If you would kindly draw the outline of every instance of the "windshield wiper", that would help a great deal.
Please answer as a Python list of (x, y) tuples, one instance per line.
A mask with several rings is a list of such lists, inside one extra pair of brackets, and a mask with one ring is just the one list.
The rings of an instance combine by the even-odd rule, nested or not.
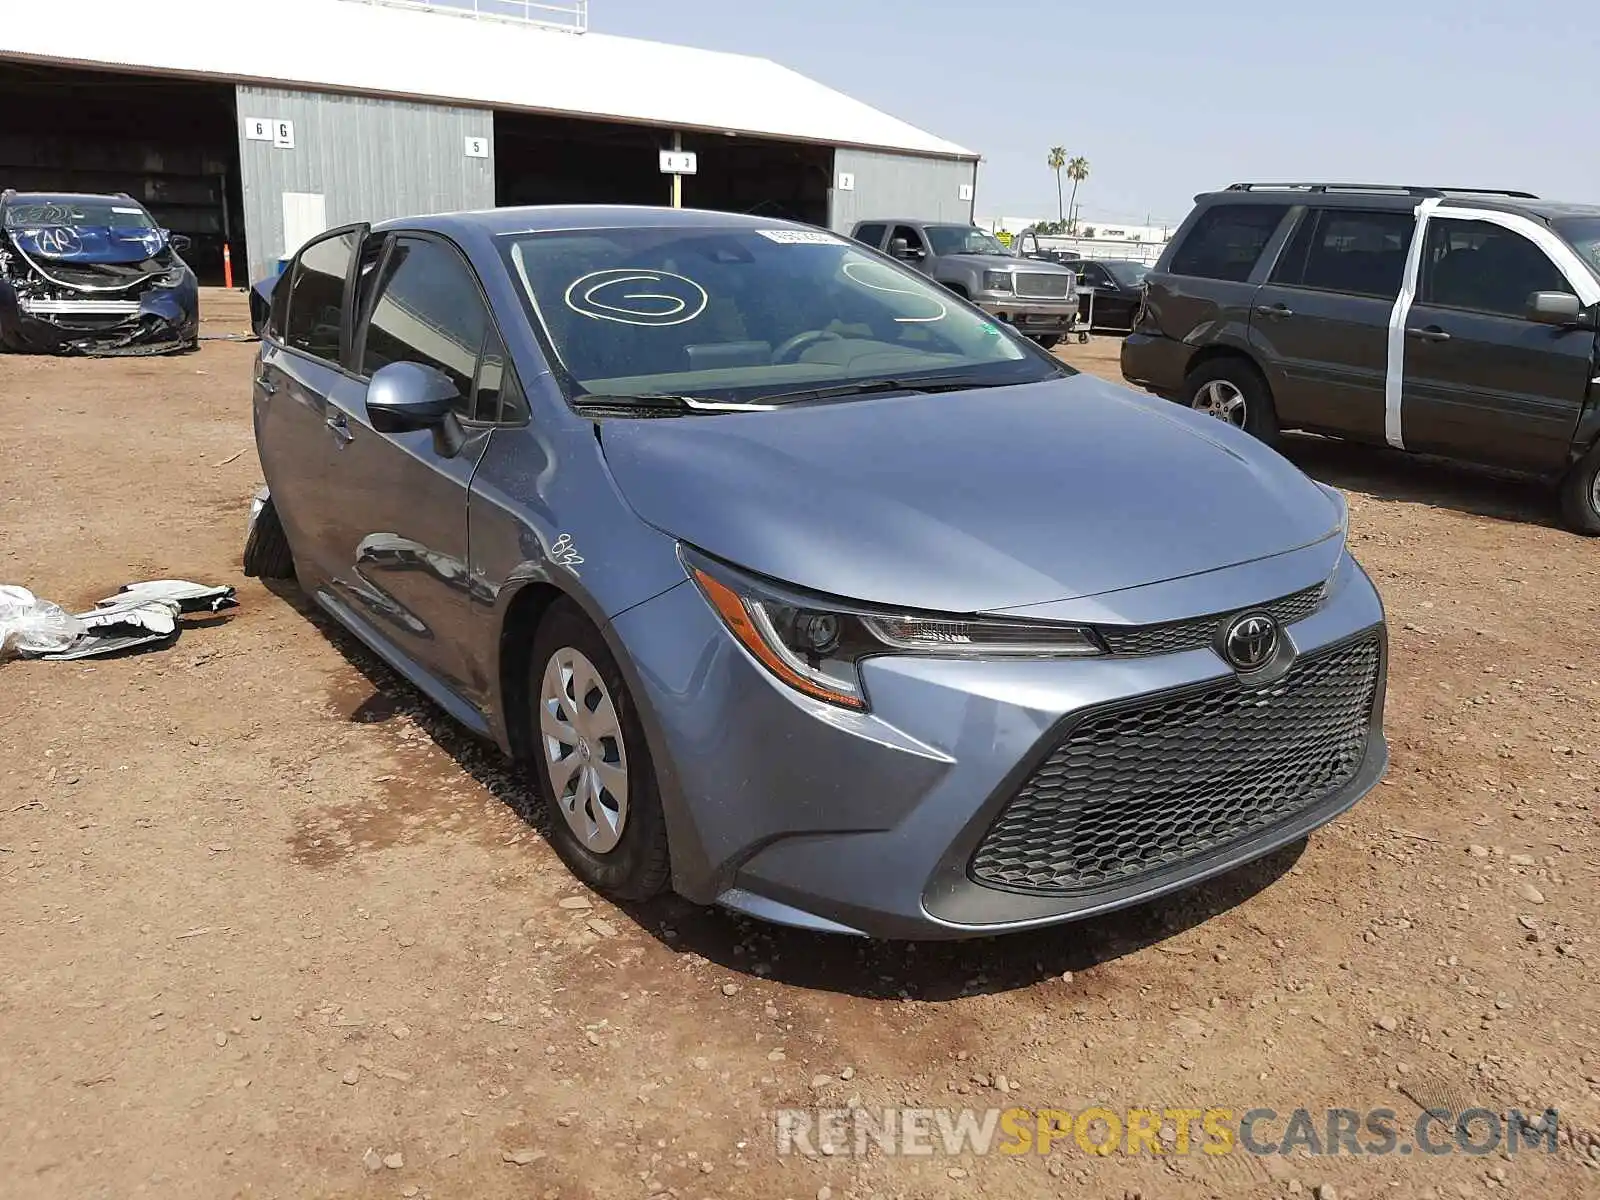
[(649, 392), (620, 394), (584, 394), (573, 397), (572, 403), (576, 408), (633, 409), (687, 413), (704, 412), (710, 413), (754, 411), (770, 411), (776, 405), (760, 402), (744, 403), (669, 393)]
[(775, 393), (759, 397), (759, 402), (769, 406), (796, 401), (838, 398), (892, 392), (927, 394), (1003, 386), (1034, 381), (1001, 381), (975, 376), (932, 375), (862, 381)]

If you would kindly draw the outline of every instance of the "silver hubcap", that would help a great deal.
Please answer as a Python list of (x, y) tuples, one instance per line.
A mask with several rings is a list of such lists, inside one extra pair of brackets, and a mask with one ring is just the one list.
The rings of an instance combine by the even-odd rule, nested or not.
[(1244, 428), (1246, 413), (1246, 400), (1239, 388), (1226, 380), (1213, 380), (1203, 385), (1196, 394), (1193, 404), (1194, 409), (1240, 428)]
[(1600, 473), (1597, 473), (1591, 484), (1591, 492), (1590, 499), (1592, 510), (1598, 515), (1600, 515)]
[(585, 654), (566, 646), (552, 655), (545, 669), (541, 686), (539, 713), (548, 776), (557, 806), (569, 827), (587, 849), (600, 855), (613, 850), (624, 832), (628, 811), (628, 779), (626, 750), (615, 704), (599, 672)]

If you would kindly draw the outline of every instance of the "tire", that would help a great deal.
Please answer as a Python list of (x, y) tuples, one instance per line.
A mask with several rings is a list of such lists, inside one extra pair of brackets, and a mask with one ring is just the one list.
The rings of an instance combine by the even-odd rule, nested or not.
[(1039, 335), (1034, 338), (1037, 344), (1043, 349), (1047, 351), (1053, 350), (1062, 340), (1062, 335)]
[[(549, 841), (570, 870), (589, 887), (617, 901), (642, 901), (661, 893), (670, 879), (670, 859), (665, 823), (650, 754), (630, 692), (603, 637), (574, 603), (560, 599), (547, 611), (535, 636), (529, 665), (530, 737), (535, 790), (548, 817)], [(620, 765), (621, 775), (602, 776), (599, 767)], [(619, 798), (613, 790), (619, 777), (626, 793)]]
[(1600, 443), (1596, 443), (1581, 460), (1570, 469), (1560, 483), (1560, 500), (1564, 522), (1571, 531), (1587, 536), (1600, 536)]
[(294, 562), (287, 538), (272, 500), (268, 498), (257, 517), (247, 538), (242, 560), (244, 573), (248, 576), (266, 579), (289, 579), (295, 576)]
[(1279, 432), (1277, 416), (1270, 388), (1256, 367), (1246, 359), (1235, 357), (1219, 357), (1202, 363), (1191, 371), (1185, 380), (1182, 401), (1187, 407), (1214, 417), (1243, 430), (1268, 445), (1276, 445)]

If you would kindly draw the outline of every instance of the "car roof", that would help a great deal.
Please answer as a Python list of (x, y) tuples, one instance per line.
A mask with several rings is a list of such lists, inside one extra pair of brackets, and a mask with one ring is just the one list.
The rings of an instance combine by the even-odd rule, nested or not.
[(857, 221), (856, 227), (869, 224), (889, 224), (959, 226), (963, 227), (980, 228), (970, 222), (911, 217), (878, 217)]
[(1413, 209), (1419, 200), (1430, 197), (1468, 206), (1531, 215), (1546, 221), (1577, 217), (1600, 217), (1600, 205), (1566, 203), (1546, 200), (1528, 195), (1483, 190), (1375, 185), (1305, 184), (1257, 184), (1240, 185), (1201, 194), (1196, 197), (1197, 204), (1234, 203), (1302, 204), (1320, 207), (1368, 207), (1396, 210)]
[(388, 220), (374, 225), (376, 231), (412, 229), (450, 234), (470, 229), (493, 236), (523, 233), (631, 228), (650, 229), (789, 229), (816, 232), (816, 227), (793, 221), (717, 211), (633, 205), (550, 205), (500, 208), (427, 215)]
[(25, 203), (30, 204), (68, 204), (86, 201), (113, 201), (138, 206), (142, 211), (145, 206), (125, 195), (81, 193), (7, 192), (0, 195), (0, 199), (9, 204)]

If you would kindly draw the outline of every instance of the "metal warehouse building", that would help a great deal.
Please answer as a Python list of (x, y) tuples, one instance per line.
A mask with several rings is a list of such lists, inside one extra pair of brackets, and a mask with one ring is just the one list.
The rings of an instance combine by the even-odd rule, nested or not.
[[(586, 32), (586, 0), (532, 4), (515, 0), (169, 0), (71, 0), (60, 9), (0, 25), (0, 188), (130, 193), (162, 223), (193, 238), (189, 257), (205, 282), (221, 279), (223, 243), (255, 279), (314, 234), (339, 224), (427, 212), (558, 202), (670, 204), (672, 186), (659, 152), (678, 149), (696, 155), (696, 173), (682, 178), (683, 205), (769, 214), (844, 230), (867, 214), (971, 220), (978, 156), (768, 60)], [(464, 14), (451, 4), (523, 13), (518, 18)]]

